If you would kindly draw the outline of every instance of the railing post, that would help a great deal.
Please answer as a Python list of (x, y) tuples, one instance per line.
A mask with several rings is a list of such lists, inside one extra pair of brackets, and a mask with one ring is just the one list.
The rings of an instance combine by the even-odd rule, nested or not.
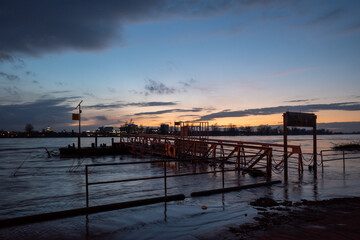
[(322, 172), (324, 172), (324, 168), (323, 157), (323, 153), (322, 155), (323, 150), (321, 150), (320, 153), (321, 158)]
[(240, 147), (237, 147), (237, 165), (238, 175), (240, 172), (240, 156), (241, 152)]
[(272, 150), (267, 150), (267, 174), (266, 172), (267, 177), (267, 181), (270, 181), (271, 180), (272, 168)]
[(216, 144), (212, 145), (214, 146), (213, 149), (213, 164), (215, 170), (216, 167), (216, 151), (217, 145)]
[(283, 135), (284, 141), (283, 139), (284, 145), (284, 153), (283, 157), (284, 167), (284, 180), (287, 184), (288, 178), (288, 154), (287, 137), (287, 125), (288, 123), (287, 116), (285, 113), (283, 116)]
[(86, 205), (87, 209), (89, 207), (88, 192), (88, 167), (89, 166), (85, 165), (85, 169), (86, 181)]
[(167, 172), (166, 165), (166, 161), (162, 162), (164, 163), (164, 186), (165, 196), (165, 200), (166, 202), (167, 192), (167, 175), (166, 170)]
[(345, 172), (345, 152), (343, 149), (343, 169)]
[(225, 181), (224, 180), (224, 173), (225, 163), (222, 167), (222, 188), (224, 188)]

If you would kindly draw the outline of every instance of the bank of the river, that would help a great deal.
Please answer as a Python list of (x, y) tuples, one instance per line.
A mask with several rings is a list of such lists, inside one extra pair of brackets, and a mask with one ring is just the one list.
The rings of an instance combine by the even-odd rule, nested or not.
[[(248, 223), (229, 226), (211, 236), (212, 239), (328, 239), (358, 239), (360, 235), (359, 223), (360, 219), (360, 197), (352, 198), (337, 198), (320, 201), (304, 201), (292, 203), (293, 202), (280, 202), (277, 206), (267, 207), (255, 206), (258, 210), (258, 214), (253, 220)], [(203, 239), (200, 235), (199, 239)]]

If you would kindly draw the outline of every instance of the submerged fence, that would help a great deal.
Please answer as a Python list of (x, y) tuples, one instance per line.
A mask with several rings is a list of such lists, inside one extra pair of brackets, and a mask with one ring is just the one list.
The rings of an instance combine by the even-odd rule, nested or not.
[(342, 161), (343, 165), (343, 169), (345, 170), (346, 162), (346, 160), (350, 160), (359, 159), (360, 161), (360, 151), (349, 151), (341, 150), (339, 153), (339, 150), (322, 150), (321, 152), (320, 150), (321, 163), (320, 163), (322, 167), (322, 171), (324, 171), (324, 163), (328, 162), (337, 161)]
[[(222, 189), (215, 189), (203, 191), (207, 193), (210, 192), (214, 193), (231, 191), (236, 190), (253, 187), (257, 187), (274, 184), (275, 183), (279, 183), (279, 181), (270, 182), (269, 177), (265, 183), (261, 183), (243, 186), (225, 188), (225, 172), (240, 171), (240, 169), (225, 169), (223, 166), (221, 170), (205, 171), (194, 173), (189, 173), (175, 174), (167, 175), (167, 163), (170, 163), (170, 161), (162, 160), (155, 161), (151, 161), (129, 162), (113, 163), (95, 164), (91, 164), (85, 165), (86, 192), (86, 207), (89, 207), (89, 186), (95, 185), (117, 183), (125, 182), (140, 181), (158, 179), (164, 179), (164, 200), (172, 196), (168, 196), (168, 192), (167, 181), (168, 178), (189, 176), (200, 175), (215, 173), (222, 173)], [(113, 180), (109, 181), (105, 181), (89, 182), (89, 168), (97, 167), (112, 166), (130, 165), (143, 164), (153, 164), (156, 163), (163, 163), (163, 175), (159, 176), (153, 176), (136, 178), (122, 179)], [(202, 194), (202, 192), (194, 192), (190, 194), (193, 196), (198, 196)]]

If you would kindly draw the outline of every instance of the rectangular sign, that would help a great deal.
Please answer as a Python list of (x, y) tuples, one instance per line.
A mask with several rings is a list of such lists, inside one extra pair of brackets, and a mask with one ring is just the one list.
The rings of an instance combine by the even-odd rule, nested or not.
[(285, 125), (289, 126), (300, 127), (315, 127), (316, 125), (316, 115), (314, 114), (307, 113), (291, 112), (287, 112), (285, 113), (284, 114), (284, 123), (288, 123)]
[(79, 114), (77, 114), (73, 113), (72, 116), (72, 120), (79, 120)]

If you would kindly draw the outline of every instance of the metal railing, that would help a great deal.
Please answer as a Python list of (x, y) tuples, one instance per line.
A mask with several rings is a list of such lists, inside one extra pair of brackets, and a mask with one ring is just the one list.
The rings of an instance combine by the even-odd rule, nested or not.
[[(169, 157), (182, 160), (212, 162), (214, 166), (218, 161), (222, 166), (231, 159), (235, 159), (235, 166), (238, 167), (240, 166), (254, 169), (258, 167), (265, 167), (267, 175), (271, 176), (271, 163), (273, 147), (274, 146), (278, 147), (282, 145), (275, 144), (247, 142), (250, 144), (248, 145), (240, 141), (234, 141), (215, 139), (191, 139), (165, 135), (142, 135), (120, 134), (120, 143), (115, 143), (122, 146), (132, 153), (137, 154), (152, 154)], [(288, 154), (301, 154), (300, 146), (290, 146), (291, 150)], [(298, 166), (302, 167), (302, 163), (303, 162), (299, 162)], [(301, 157), (297, 159), (301, 161)]]
[[(323, 172), (324, 168), (324, 162), (337, 161), (338, 161), (342, 160), (343, 164), (343, 168), (345, 171), (346, 160), (355, 159), (360, 159), (360, 152), (351, 152), (343, 150), (339, 153), (339, 150), (321, 150), (320, 153), (322, 170)], [(336, 153), (328, 154), (322, 154), (325, 152), (334, 152)], [(324, 159), (324, 157), (328, 157), (331, 156), (331, 158), (329, 159)], [(351, 157), (351, 156), (349, 155), (357, 155), (359, 156)], [(347, 156), (350, 156), (349, 158)]]
[[(89, 208), (89, 186), (95, 185), (126, 182), (137, 181), (149, 180), (158, 179), (164, 179), (164, 196), (166, 200), (167, 194), (167, 178), (177, 177), (190, 176), (207, 174), (214, 173), (222, 173), (222, 188), (226, 187), (225, 186), (225, 172), (236, 171), (240, 171), (240, 169), (228, 169), (222, 168), (222, 170), (218, 170), (202, 172), (194, 173), (188, 173), (168, 175), (167, 172), (167, 168), (166, 164), (172, 161), (160, 160), (155, 161), (151, 161), (131, 162), (111, 163), (99, 164), (91, 164), (85, 165), (86, 187), (86, 207)], [(136, 178), (124, 179), (115, 180), (107, 181), (89, 182), (89, 167), (112, 166), (121, 165), (144, 164), (148, 164), (151, 163), (163, 163), (163, 176), (156, 176)]]

